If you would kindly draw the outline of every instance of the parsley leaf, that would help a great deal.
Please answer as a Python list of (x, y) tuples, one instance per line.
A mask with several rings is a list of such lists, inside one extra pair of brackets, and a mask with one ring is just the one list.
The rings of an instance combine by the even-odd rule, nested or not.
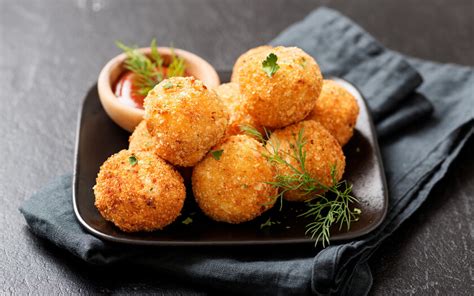
[(270, 53), (267, 57), (262, 63), (262, 68), (264, 72), (269, 76), (267, 77), (272, 77), (277, 71), (280, 67), (277, 63), (278, 58), (274, 53)]
[(137, 163), (138, 162), (136, 157), (137, 156), (133, 155), (129, 157), (128, 160), (130, 164), (130, 165), (135, 166)]
[(224, 150), (213, 150), (215, 151), (211, 151), (211, 156), (216, 160), (220, 160), (220, 159), (222, 155)]

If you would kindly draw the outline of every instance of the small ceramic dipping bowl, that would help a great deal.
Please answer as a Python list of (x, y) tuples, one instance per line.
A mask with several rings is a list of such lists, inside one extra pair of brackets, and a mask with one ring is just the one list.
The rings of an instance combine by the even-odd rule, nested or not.
[[(102, 105), (108, 115), (114, 122), (127, 131), (132, 132), (144, 117), (144, 110), (123, 104), (117, 98), (115, 94), (115, 85), (122, 73), (127, 70), (123, 66), (126, 56), (123, 52), (109, 61), (100, 72), (98, 80), (98, 92), (100, 99)], [(175, 55), (184, 58), (186, 66), (186, 74), (194, 77), (204, 82), (210, 88), (216, 88), (220, 83), (219, 77), (215, 69), (206, 61), (200, 57), (190, 52), (179, 49), (174, 49)], [(164, 60), (165, 64), (171, 62), (172, 52), (171, 48), (163, 47), (159, 47), (158, 51)], [(137, 49), (147, 55), (151, 53), (150, 47)]]

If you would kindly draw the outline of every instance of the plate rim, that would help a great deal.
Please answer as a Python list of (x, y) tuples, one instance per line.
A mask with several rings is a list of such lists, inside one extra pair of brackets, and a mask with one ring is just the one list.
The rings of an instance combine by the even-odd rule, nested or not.
[[(185, 247), (194, 246), (220, 246), (265, 245), (305, 244), (311, 243), (315, 245), (315, 241), (305, 236), (297, 239), (278, 239), (256, 240), (234, 241), (190, 241), (186, 240), (174, 241), (160, 241), (123, 238), (118, 237), (104, 233), (94, 228), (85, 221), (79, 212), (77, 198), (78, 175), (79, 155), (79, 143), (81, 132), (81, 126), (85, 102), (91, 93), (98, 87), (95, 83), (94, 86), (90, 88), (82, 102), (78, 111), (76, 127), (74, 158), (74, 169), (72, 181), (72, 196), (73, 208), (76, 218), (84, 228), (96, 237), (112, 242), (132, 245), (155, 246), (181, 246)], [(373, 137), (374, 143), (374, 153), (379, 161), (377, 163), (381, 172), (381, 177), (383, 185), (383, 195), (384, 203), (383, 212), (380, 219), (370, 224), (370, 226), (356, 233), (350, 232), (341, 233), (336, 237), (330, 239), (330, 242), (349, 240), (360, 238), (373, 231), (380, 226), (387, 216), (389, 199), (388, 196), (388, 190), (383, 162), (377, 137)], [(357, 87), (352, 83), (345, 79), (333, 76), (329, 76), (327, 79), (338, 81), (343, 83), (345, 87), (349, 87), (359, 95), (367, 110), (370, 111), (369, 107), (365, 98)], [(377, 135), (371, 113), (367, 112), (370, 127), (372, 134)], [(229, 71), (217, 71), (221, 74)]]

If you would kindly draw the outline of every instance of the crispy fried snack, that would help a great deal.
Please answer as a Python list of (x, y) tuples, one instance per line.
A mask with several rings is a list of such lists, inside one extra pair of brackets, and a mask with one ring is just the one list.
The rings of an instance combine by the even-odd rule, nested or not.
[(359, 112), (359, 107), (355, 98), (343, 87), (336, 82), (331, 80), (324, 80), (322, 91), (318, 99), (315, 107), (306, 119), (309, 120), (315, 120), (321, 123), (337, 140), (343, 146), (349, 141), (353, 134)]
[(227, 139), (212, 150), (194, 169), (192, 178), (193, 192), (199, 206), (207, 216), (215, 220), (234, 224), (252, 220), (273, 206), (278, 189), (267, 183), (273, 181), (275, 170), (262, 154), (265, 150), (259, 142), (245, 135), (236, 135)]
[(240, 67), (237, 74), (241, 94), (245, 97), (248, 113), (260, 124), (269, 128), (281, 128), (302, 120), (313, 110), (322, 87), (323, 80), (319, 67), (313, 58), (297, 47), (277, 47), (260, 51), (249, 58), (247, 62)]
[[(295, 147), (298, 148), (297, 141), (298, 134), (303, 130), (303, 135), (304, 145), (300, 145), (306, 154), (304, 166), (304, 170), (309, 173), (309, 176), (325, 186), (329, 187), (333, 185), (332, 171), (337, 182), (341, 179), (345, 168), (345, 157), (341, 147), (335, 138), (319, 123), (315, 121), (310, 120), (301, 122), (273, 132), (266, 146), (269, 153), (274, 153), (274, 147), (277, 147), (278, 153), (292, 166), (301, 171), (303, 170), (300, 163), (295, 159)], [(312, 197), (304, 194), (302, 190), (292, 190), (285, 193), (284, 198), (290, 201), (304, 201)], [(278, 176), (290, 176), (296, 173), (290, 166), (283, 164), (276, 164)], [(322, 189), (320, 193), (325, 192)]]
[(96, 184), (93, 189), (95, 196), (95, 205), (105, 219), (112, 222), (122, 230), (127, 232), (150, 231), (161, 229), (173, 222), (180, 214), (185, 198), (185, 189), (182, 177), (167, 163), (150, 152), (132, 152), (128, 150), (123, 150), (108, 158), (101, 167), (96, 180)]
[(145, 119), (149, 133), (155, 138), (157, 154), (164, 159), (175, 165), (187, 167), (193, 166), (203, 158), (210, 148), (218, 143), (223, 136), (227, 126), (228, 118), (227, 110), (214, 91), (210, 90), (200, 81), (192, 77), (174, 77), (165, 80), (158, 84), (148, 95), (145, 100)]
[(219, 86), (215, 90), (219, 97), (227, 108), (229, 115), (229, 123), (226, 130), (225, 137), (229, 137), (229, 136), (243, 133), (240, 126), (251, 126), (258, 130), (258, 131), (262, 133), (263, 129), (248, 113), (245, 106), (245, 102), (244, 98), (240, 93), (238, 84), (232, 82), (230, 83), (226, 83)]

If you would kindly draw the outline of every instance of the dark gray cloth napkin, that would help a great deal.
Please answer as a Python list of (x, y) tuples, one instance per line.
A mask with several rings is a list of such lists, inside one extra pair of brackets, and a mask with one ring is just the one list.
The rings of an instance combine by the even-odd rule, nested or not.
[(387, 218), (381, 226), (367, 236), (355, 240), (332, 245), (322, 250), (299, 246), (286, 246), (266, 248), (150, 248), (119, 245), (100, 240), (82, 229), (76, 220), (72, 209), (71, 176), (61, 177), (40, 191), (25, 202), (21, 209), (31, 231), (88, 262), (95, 264), (108, 264), (114, 262), (125, 262), (139, 266), (143, 265), (176, 278), (177, 282), (188, 281), (210, 290), (229, 290), (235, 293), (296, 295), (313, 293), (320, 295), (367, 295), (372, 283), (372, 277), (367, 261), (376, 248), (388, 236), (421, 205), (437, 182), (447, 173), (449, 166), (474, 130), (474, 72), (472, 68), (450, 65), (443, 65), (405, 57), (386, 49), (358, 26), (337, 12), (326, 8), (320, 8), (282, 33), (270, 44), (299, 46), (316, 58), (325, 74), (342, 77), (354, 83), (362, 92), (367, 99), (376, 122), (379, 136), (383, 136), (381, 147), (389, 188), (390, 202)]

